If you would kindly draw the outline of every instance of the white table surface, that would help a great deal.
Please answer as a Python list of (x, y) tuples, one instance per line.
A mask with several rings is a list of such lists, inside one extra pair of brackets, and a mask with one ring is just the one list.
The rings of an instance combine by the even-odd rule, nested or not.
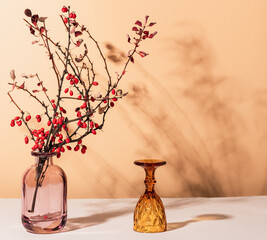
[(254, 197), (216, 198), (174, 198), (162, 199), (165, 206), (168, 224), (168, 231), (161, 233), (139, 233), (132, 230), (133, 224), (133, 213), (137, 199), (72, 199), (68, 200), (68, 222), (63, 232), (55, 234), (33, 234), (26, 232), (20, 221), (20, 199), (0, 199), (0, 240), (15, 240), (19, 239), (27, 240), (36, 239), (40, 240), (45, 239), (84, 240), (82, 239), (93, 240), (103, 239), (108, 240), (129, 240), (133, 239), (150, 240), (157, 239), (166, 240), (170, 239), (181, 240), (218, 240), (267, 240), (267, 196), (256, 196)]

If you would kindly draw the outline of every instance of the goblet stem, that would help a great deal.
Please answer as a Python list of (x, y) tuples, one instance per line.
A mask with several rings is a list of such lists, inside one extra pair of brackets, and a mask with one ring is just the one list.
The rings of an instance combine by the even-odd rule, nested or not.
[(150, 192), (153, 193), (155, 192), (154, 188), (155, 182), (156, 184), (155, 175), (155, 168), (151, 167), (146, 167), (148, 168), (145, 168), (146, 177), (144, 182), (145, 182), (146, 189), (145, 192), (146, 193)]

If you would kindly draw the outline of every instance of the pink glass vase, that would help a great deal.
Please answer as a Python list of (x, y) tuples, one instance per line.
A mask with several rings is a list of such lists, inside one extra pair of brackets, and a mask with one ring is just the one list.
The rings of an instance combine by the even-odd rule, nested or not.
[(65, 173), (60, 167), (53, 164), (53, 153), (32, 153), (36, 159), (36, 163), (24, 172), (22, 187), (22, 223), (26, 230), (33, 233), (55, 233), (60, 231), (65, 226), (67, 219), (67, 181)]

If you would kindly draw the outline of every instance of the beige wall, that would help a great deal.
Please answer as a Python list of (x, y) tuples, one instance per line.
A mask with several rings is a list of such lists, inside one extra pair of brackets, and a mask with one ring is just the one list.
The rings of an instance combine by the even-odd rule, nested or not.
[[(79, 20), (89, 27), (94, 36), (103, 44), (109, 42), (126, 52), (129, 48), (125, 36), (130, 30), (134, 21), (148, 14), (158, 23), (156, 27), (159, 33), (155, 39), (142, 48), (151, 54), (146, 59), (139, 59), (135, 65), (131, 65), (122, 85), (130, 94), (109, 113), (104, 132), (86, 140), (89, 150), (86, 155), (75, 153), (67, 153), (59, 160), (54, 160), (67, 172), (69, 198), (93, 197), (137, 197), (143, 192), (143, 170), (133, 164), (133, 160), (148, 157), (165, 159), (168, 164), (156, 171), (158, 192), (165, 197), (258, 195), (267, 193), (267, 46), (267, 2), (263, 0), (226, 0), (222, 1), (206, 0), (168, 0), (164, 1), (140, 0), (130, 1), (116, 0), (110, 1), (106, 0), (90, 1), (80, 0), (72, 1), (0, 0), (1, 4), (1, 76), (2, 83), (1, 88), (0, 197), (19, 197), (22, 172), (35, 161), (30, 155), (30, 147), (24, 144), (24, 129), (10, 128), (9, 121), (18, 113), (7, 97), (10, 70), (15, 68), (18, 76), (22, 73), (38, 73), (46, 83), (51, 93), (54, 79), (49, 64), (41, 48), (31, 45), (32, 38), (22, 19), (24, 9), (29, 8), (43, 16), (48, 16), (47, 22), (53, 36), (58, 39), (64, 36), (58, 16), (63, 2), (72, 6), (77, 12)], [(18, 96), (19, 101), (25, 101), (25, 108), (31, 110), (28, 97)], [(113, 73), (123, 66), (111, 63)], [(34, 105), (33, 113), (38, 110)]]

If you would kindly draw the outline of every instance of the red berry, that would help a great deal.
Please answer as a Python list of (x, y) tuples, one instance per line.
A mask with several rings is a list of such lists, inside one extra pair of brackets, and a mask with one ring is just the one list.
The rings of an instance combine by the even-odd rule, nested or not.
[(84, 121), (82, 124), (82, 128), (86, 128), (87, 126), (87, 125)]
[(69, 16), (69, 18), (73, 18), (73, 13), (70, 13)]
[(67, 88), (63, 91), (66, 93), (68, 93), (69, 89), (70, 88)]
[(70, 96), (73, 96), (73, 92), (74, 91), (70, 90)]
[(74, 148), (74, 151), (78, 151), (80, 147), (78, 146), (80, 145), (76, 145)]
[(47, 122), (47, 126), (50, 126), (51, 125), (51, 121), (50, 120)]
[(39, 118), (38, 117), (37, 122), (41, 122), (41, 118)]
[(114, 95), (115, 95), (115, 89), (112, 89), (111, 93)]
[(70, 141), (69, 137), (68, 139), (67, 137), (65, 141), (67, 142), (65, 143), (67, 143), (71, 142)]
[(61, 9), (63, 13), (67, 12), (68, 11), (67, 6), (66, 8), (65, 6)]
[(113, 101), (117, 101), (118, 99), (114, 97), (115, 98), (112, 98)]
[(83, 145), (81, 151), (83, 155), (86, 151), (87, 149), (87, 147), (85, 145)]
[(64, 18), (64, 23), (68, 23), (68, 19), (66, 18)]
[(53, 103), (55, 103), (55, 100), (53, 99), (50, 101)]
[(99, 126), (96, 122), (95, 124), (95, 128), (98, 128)]
[(61, 149), (59, 146), (56, 150), (57, 153), (60, 153)]
[(103, 103), (107, 103), (107, 100), (103, 100)]
[(29, 140), (27, 136), (26, 136), (24, 140), (26, 145), (27, 144), (29, 143)]
[(91, 120), (90, 124), (90, 128), (93, 128), (94, 124)]
[(86, 149), (84, 148), (82, 148), (81, 151), (82, 154), (85, 154), (86, 153)]
[(78, 99), (81, 99), (83, 97), (80, 95), (79, 94)]
[(68, 150), (71, 150), (72, 149), (71, 146), (66, 146)]
[(83, 145), (83, 148), (87, 150), (87, 146)]
[(74, 84), (73, 80), (70, 80), (70, 85), (73, 85)]
[(14, 119), (15, 121), (16, 119), (16, 121), (20, 119), (19, 115), (18, 117), (17, 115)]
[(64, 147), (61, 147), (61, 152), (65, 152), (65, 151)]
[(82, 124), (80, 119), (77, 123), (78, 126), (81, 126)]
[(75, 19), (76, 18), (76, 14), (74, 13), (73, 12), (72, 18)]
[(81, 106), (82, 109), (86, 108), (87, 104), (86, 106), (86, 103), (82, 103), (84, 104), (82, 105)]
[(77, 112), (77, 117), (81, 117), (81, 112), (79, 112), (81, 111)]
[(13, 120), (11, 120), (10, 126), (13, 127), (15, 126), (15, 121)]
[(33, 151), (37, 149), (38, 148), (38, 144), (35, 144), (32, 148)]
[(114, 105), (114, 102), (111, 102), (110, 105), (112, 107), (114, 107), (115, 103)]
[(92, 84), (95, 86), (99, 85), (98, 84), (98, 82), (93, 82)]
[(39, 144), (38, 147), (39, 150), (42, 150), (43, 146), (42, 144)]
[(63, 124), (63, 120), (61, 118), (58, 120), (58, 124), (61, 125)]
[(78, 144), (81, 144), (82, 143), (82, 139), (81, 138), (78, 142)]
[(80, 81), (76, 78), (73, 79), (73, 80), (75, 84), (78, 84), (79, 82)]
[(31, 119), (31, 115), (29, 115), (24, 119), (27, 121), (29, 121)]
[(57, 123), (57, 119), (54, 118), (52, 121), (53, 124), (56, 124)]
[(93, 97), (92, 96), (90, 100), (93, 102), (95, 101), (95, 98)]
[(52, 105), (55, 110), (56, 106), (56, 105), (54, 104)]
[(61, 153), (57, 153), (57, 158), (60, 158), (61, 157)]
[(72, 75), (70, 74), (68, 74), (66, 78), (68, 80), (70, 80)]
[(96, 131), (94, 130), (92, 130), (92, 132), (95, 136), (96, 135)]
[(36, 115), (36, 119), (41, 118), (41, 116), (40, 115)]
[(20, 120), (16, 122), (18, 126), (21, 126), (22, 125), (22, 121)]
[(66, 110), (62, 107), (61, 106), (60, 111), (65, 114), (66, 114)]

